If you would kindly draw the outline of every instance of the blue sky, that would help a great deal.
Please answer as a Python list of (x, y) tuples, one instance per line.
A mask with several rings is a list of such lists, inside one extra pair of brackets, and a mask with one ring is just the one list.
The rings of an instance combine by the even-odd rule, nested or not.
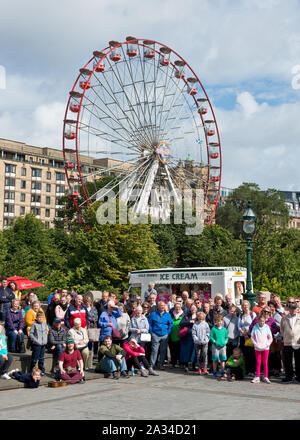
[(154, 0), (150, 2), (114, 0), (84, 0), (41, 2), (34, 0), (12, 0), (1, 5), (0, 30), (0, 64), (6, 68), (6, 90), (0, 89), (0, 137), (13, 139), (35, 145), (60, 147), (63, 115), (69, 92), (79, 69), (92, 55), (93, 50), (105, 48), (109, 40), (114, 39), (121, 41), (128, 35), (134, 35), (139, 38), (152, 38), (168, 45), (184, 57), (194, 69), (206, 89), (213, 104), (221, 134), (223, 161), (223, 186), (234, 187), (245, 181), (258, 183), (262, 189), (272, 187), (284, 190), (300, 189), (298, 166), (300, 159), (300, 88), (292, 88), (292, 69), (300, 64), (300, 4), (298, 0), (184, 0)]

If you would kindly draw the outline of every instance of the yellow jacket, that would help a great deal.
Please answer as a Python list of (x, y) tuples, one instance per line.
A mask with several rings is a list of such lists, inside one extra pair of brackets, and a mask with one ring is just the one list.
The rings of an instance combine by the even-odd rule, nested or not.
[[(36, 319), (36, 313), (32, 310), (34, 309), (30, 309), (26, 312), (24, 320), (24, 327), (26, 327), (27, 333), (27, 334), (29, 337), (30, 329)], [(46, 318), (43, 309), (38, 310), (43, 312), (43, 321), (46, 322)]]

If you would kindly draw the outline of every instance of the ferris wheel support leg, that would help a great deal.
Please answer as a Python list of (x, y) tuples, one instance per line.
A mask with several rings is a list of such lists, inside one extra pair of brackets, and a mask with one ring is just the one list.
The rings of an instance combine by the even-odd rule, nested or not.
[(148, 203), (151, 192), (155, 178), (159, 165), (158, 160), (154, 161), (150, 168), (144, 187), (139, 198), (133, 208), (133, 212), (137, 214), (143, 214), (148, 215)]

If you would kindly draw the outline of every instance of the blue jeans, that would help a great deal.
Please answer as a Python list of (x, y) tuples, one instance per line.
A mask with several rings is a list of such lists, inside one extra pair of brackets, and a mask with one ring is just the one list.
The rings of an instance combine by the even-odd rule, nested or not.
[(153, 368), (155, 366), (158, 354), (158, 350), (160, 350), (159, 365), (159, 367), (163, 365), (167, 355), (168, 339), (168, 334), (161, 336), (155, 335), (157, 334), (152, 333), (152, 349), (150, 359), (150, 363)]
[(8, 310), (10, 309), (11, 305), (10, 301), (9, 303), (2, 303), (0, 306), (0, 311), (1, 319), (3, 322), (4, 323), (6, 319), (6, 315)]
[(124, 356), (121, 360), (121, 364), (115, 359), (107, 358), (107, 356), (105, 359), (101, 360), (100, 365), (100, 370), (106, 373), (110, 373), (116, 371), (117, 371), (118, 366), (120, 365), (120, 370), (123, 371), (127, 370), (127, 367)]
[(44, 357), (46, 345), (42, 345), (32, 344), (32, 353), (30, 369), (31, 372), (34, 366), (35, 368), (35, 366), (38, 361), (38, 366), (41, 371), (44, 372)]
[[(8, 337), (8, 341), (9, 351), (14, 352), (16, 348), (16, 343), (17, 337), (18, 335), (12, 330), (7, 330), (6, 334)], [(22, 341), (23, 343), (24, 341), (24, 333), (22, 333), (21, 332), (20, 337)]]
[(59, 360), (61, 355), (64, 350), (64, 348), (62, 344), (57, 344), (53, 350), (52, 351), (49, 347), (49, 351), (52, 355), (53, 353), (54, 359), (55, 357), (58, 361)]

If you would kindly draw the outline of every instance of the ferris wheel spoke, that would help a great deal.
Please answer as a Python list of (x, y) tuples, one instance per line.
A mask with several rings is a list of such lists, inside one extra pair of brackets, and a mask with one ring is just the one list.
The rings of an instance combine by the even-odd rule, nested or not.
[(137, 214), (147, 214), (148, 212), (148, 203), (151, 193), (155, 178), (156, 175), (158, 170), (159, 164), (158, 160), (151, 162), (151, 166), (148, 172), (144, 185), (141, 190), (137, 201), (134, 206), (133, 211)]
[[(130, 110), (130, 112), (133, 112), (137, 119), (139, 123), (140, 127), (143, 127), (142, 121), (141, 121), (139, 116), (133, 106), (124, 87), (123, 86), (121, 79), (120, 81), (119, 73), (117, 65), (117, 63), (115, 64), (116, 68), (116, 70), (113, 68), (111, 63), (109, 59), (108, 60), (108, 61), (117, 81), (119, 86), (123, 91), (125, 97), (127, 101), (127, 104)], [(151, 139), (148, 135), (148, 133), (144, 130), (145, 131), (141, 134), (144, 136), (144, 141), (147, 141), (147, 143), (151, 144)], [(118, 74), (116, 72), (117, 70)]]
[[(97, 199), (95, 200), (99, 200), (100, 197), (103, 198), (108, 195), (110, 191), (111, 191), (119, 185), (119, 186), (126, 180), (134, 173), (135, 173), (141, 168), (146, 165), (145, 164), (143, 161), (143, 163), (126, 175), (124, 179), (120, 180), (116, 179), (119, 181), (116, 184), (116, 185), (111, 186), (112, 182), (110, 182), (102, 188), (96, 192), (92, 197)], [(145, 162), (150, 161), (150, 158), (146, 159), (145, 158)], [(106, 188), (108, 190), (105, 192)]]
[[(84, 106), (84, 109), (91, 113), (96, 117), (94, 118), (101, 120), (101, 122), (109, 128), (111, 129), (111, 124), (110, 124), (104, 120), (106, 119), (113, 120), (120, 128), (127, 136), (125, 136), (124, 136), (127, 141), (133, 145), (136, 145), (127, 137), (128, 136), (131, 136), (131, 132), (120, 122), (120, 118), (119, 121), (115, 116), (115, 115), (112, 116), (106, 112), (97, 105), (87, 97), (85, 98), (90, 102), (93, 107), (94, 110), (95, 106), (97, 110), (99, 110), (103, 112), (105, 116), (104, 117), (99, 115), (98, 113), (94, 113), (88, 106)], [(105, 104), (101, 98), (95, 91), (93, 88), (94, 93), (95, 93), (98, 97), (104, 105), (105, 105)], [(118, 129), (116, 128), (113, 130), (115, 131)], [(109, 107), (105, 106), (105, 109)]]
[[(100, 83), (99, 79), (96, 77), (98, 81), (107, 92), (107, 93), (113, 101), (112, 104), (117, 105), (117, 108), (119, 108), (124, 117), (123, 119), (125, 119), (129, 126), (127, 129), (120, 121), (123, 118), (118, 118), (114, 115), (114, 118), (109, 115), (107, 115), (111, 120), (117, 121), (117, 123), (120, 127), (120, 129), (124, 130), (131, 136), (132, 136), (132, 132), (138, 129), (134, 122), (128, 117), (119, 104), (114, 95), (112, 96), (106, 88), (103, 83)], [(105, 106), (105, 108), (109, 108), (109, 111), (113, 114), (114, 114), (109, 107), (110, 103), (104, 102), (103, 103)], [(94, 88), (92, 88), (93, 92), (101, 99)], [(105, 75), (104, 77), (105, 79), (109, 87), (110, 87), (108, 81), (107, 82)]]
[[(124, 57), (126, 65), (127, 68), (132, 82), (134, 93), (135, 96), (138, 102), (138, 104), (137, 108), (141, 107), (140, 108), (143, 114), (143, 117), (146, 125), (150, 125), (150, 127), (152, 126), (151, 113), (150, 115), (149, 106), (145, 104), (148, 102), (148, 97), (144, 97), (144, 110), (143, 107), (143, 103), (140, 99), (139, 93), (138, 92), (136, 88), (136, 84), (133, 78), (132, 67), (131, 69), (130, 62), (126, 60), (128, 59), (126, 58), (124, 50), (122, 45), (123, 58)], [(147, 121), (146, 112), (146, 107), (148, 110), (149, 119)], [(144, 88), (146, 91), (146, 86), (143, 82)], [(151, 131), (152, 133), (152, 129), (151, 127)], [(152, 140), (153, 142), (153, 138), (152, 136)]]
[[(99, 83), (114, 102), (112, 104), (116, 105), (116, 109), (119, 109), (124, 118), (130, 127), (129, 132), (131, 129), (131, 133), (133, 132), (138, 133), (138, 127), (134, 119), (130, 118), (126, 113), (126, 109), (125, 111), (120, 105), (119, 102), (116, 98), (115, 93), (112, 89), (110, 84), (106, 77), (105, 72), (102, 73), (104, 73), (103, 77), (106, 83), (107, 87), (106, 87), (102, 81), (102, 84), (97, 76), (95, 76), (95, 77)], [(113, 77), (116, 75), (111, 65), (111, 71), (109, 71), (114, 73)], [(141, 142), (140, 136), (138, 136), (138, 137)], [(108, 105), (107, 102), (106, 105)], [(128, 106), (128, 101), (127, 104)]]

